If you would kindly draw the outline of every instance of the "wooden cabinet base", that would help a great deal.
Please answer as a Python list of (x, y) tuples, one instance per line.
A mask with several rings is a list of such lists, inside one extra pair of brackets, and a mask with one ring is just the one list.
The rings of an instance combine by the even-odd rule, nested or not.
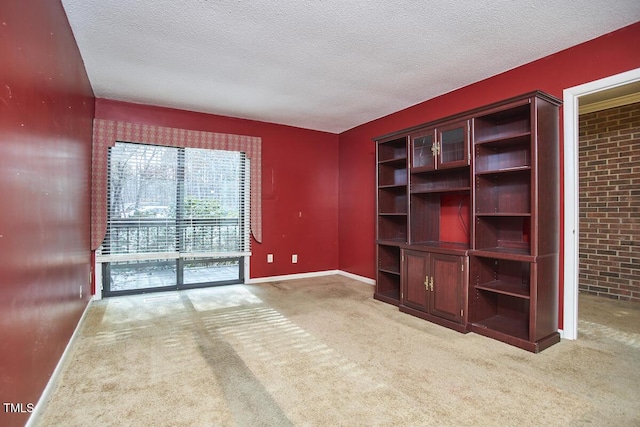
[(464, 333), (468, 333), (466, 325), (458, 323), (436, 316), (430, 314), (423, 311), (417, 310), (406, 306), (400, 305), (399, 308), (400, 311), (445, 327), (452, 329), (458, 332)]
[(390, 291), (385, 293), (379, 292), (374, 293), (374, 299), (390, 304), (397, 306), (399, 305), (399, 292), (394, 291)]
[(530, 352), (537, 353), (559, 342), (560, 342), (560, 334), (555, 332), (537, 341), (531, 341), (519, 338), (513, 335), (505, 333), (488, 328), (483, 324), (477, 324), (475, 323), (470, 325), (471, 332), (501, 341), (508, 344), (515, 346)]

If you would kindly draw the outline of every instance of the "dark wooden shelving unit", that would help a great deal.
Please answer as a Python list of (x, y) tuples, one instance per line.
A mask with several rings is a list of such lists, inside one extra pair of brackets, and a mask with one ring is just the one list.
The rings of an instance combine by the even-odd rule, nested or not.
[(537, 353), (560, 340), (557, 329), (558, 317), (559, 148), (558, 115), (559, 99), (537, 91), (508, 100), (377, 138), (377, 283), (374, 298), (399, 306), (402, 311), (462, 332), (472, 331)]
[(559, 221), (558, 186), (559, 143), (558, 138), (558, 100), (537, 92), (473, 118), (474, 140), (473, 178), (474, 186), (474, 240), (470, 263), (470, 292), (469, 321), (471, 331), (512, 344), (536, 353), (561, 340), (557, 330), (558, 308), (558, 225)]
[(466, 332), (468, 281), (468, 261), (470, 221), (471, 170), (469, 165), (470, 153), (470, 122), (466, 119), (456, 119), (418, 129), (409, 134), (409, 242), (401, 251), (402, 260), (400, 310), (404, 312), (462, 332)]
[(375, 298), (398, 306), (400, 299), (401, 265), (401, 246), (407, 244), (408, 240), (408, 137), (397, 137), (378, 142), (376, 151), (377, 171), (377, 261), (377, 274)]

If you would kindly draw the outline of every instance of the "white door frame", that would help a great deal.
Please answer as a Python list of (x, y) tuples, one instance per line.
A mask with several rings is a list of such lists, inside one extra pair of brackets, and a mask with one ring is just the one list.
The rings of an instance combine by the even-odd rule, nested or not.
[(578, 123), (579, 107), (579, 98), (586, 95), (640, 81), (640, 68), (563, 90), (564, 132), (564, 296), (563, 325), (562, 336), (566, 339), (577, 339), (578, 333), (578, 286), (579, 264), (579, 220), (578, 165), (579, 125)]

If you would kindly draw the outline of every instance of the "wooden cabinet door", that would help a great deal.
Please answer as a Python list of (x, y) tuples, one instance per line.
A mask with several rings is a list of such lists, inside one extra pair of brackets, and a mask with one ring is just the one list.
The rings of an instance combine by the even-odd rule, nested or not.
[(464, 121), (438, 127), (437, 134), (437, 169), (466, 166), (469, 165), (469, 130), (468, 121)]
[(425, 283), (427, 274), (428, 264), (428, 253), (416, 251), (404, 251), (403, 255), (404, 263), (403, 287), (402, 304), (420, 311), (428, 311), (427, 292)]
[(436, 156), (437, 150), (435, 129), (431, 129), (419, 132), (411, 136), (411, 168), (423, 171), (430, 170), (434, 170), (436, 167)]
[(429, 312), (433, 315), (457, 322), (461, 322), (463, 317), (462, 312), (463, 305), (462, 290), (465, 282), (463, 278), (463, 262), (460, 256), (431, 253), (430, 257), (429, 270), (430, 274), (429, 283), (433, 280), (433, 287), (430, 286), (429, 297)]

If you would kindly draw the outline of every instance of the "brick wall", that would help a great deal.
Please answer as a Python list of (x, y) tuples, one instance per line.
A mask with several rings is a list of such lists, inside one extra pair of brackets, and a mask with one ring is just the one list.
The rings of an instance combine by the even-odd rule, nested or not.
[(616, 299), (640, 302), (640, 102), (629, 105), (580, 115), (579, 170), (580, 241), (579, 256), (580, 262), (579, 291)]

